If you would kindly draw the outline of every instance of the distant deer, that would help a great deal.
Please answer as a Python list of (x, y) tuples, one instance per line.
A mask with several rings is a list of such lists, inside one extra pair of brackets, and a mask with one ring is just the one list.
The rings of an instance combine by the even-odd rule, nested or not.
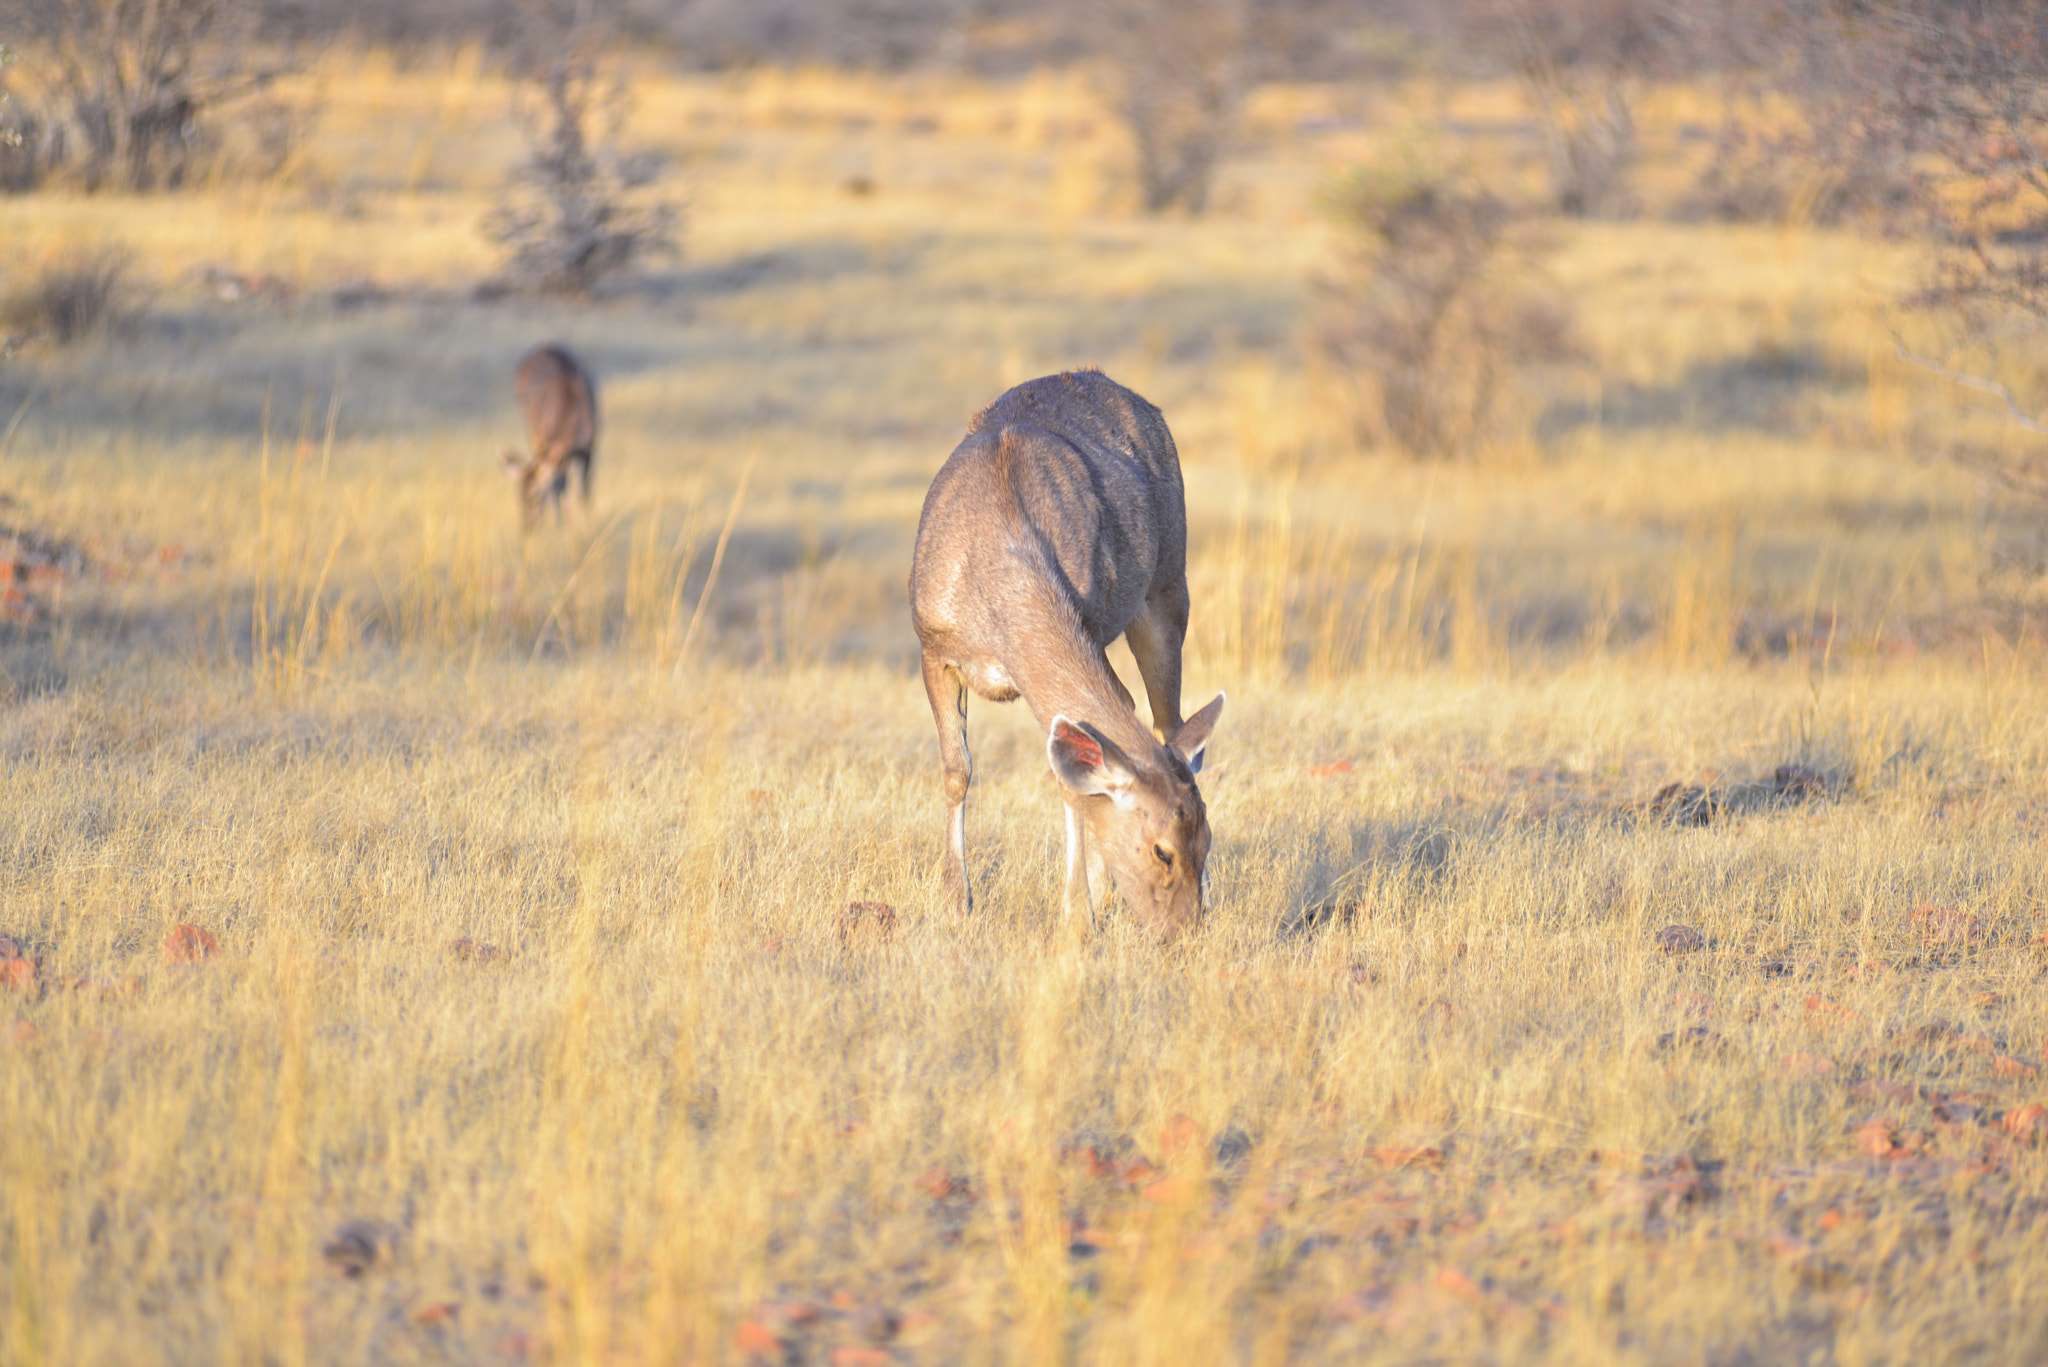
[[(1091, 926), (1108, 877), (1141, 920), (1166, 940), (1199, 921), (1211, 835), (1194, 775), (1225, 701), (1221, 694), (1185, 722), (1180, 715), (1181, 663), (1189, 612), (1184, 494), (1175, 444), (1158, 408), (1092, 368), (1034, 380), (1010, 390), (977, 416), (936, 477), (924, 501), (908, 587), (944, 768), (948, 831), (944, 876), (947, 898), (961, 912), (972, 906), (965, 866), (965, 801), (972, 771), (965, 733), (968, 689), (994, 702), (1023, 698), (1047, 736), (1047, 756), (1066, 805), (1065, 914), (1085, 913)], [(1157, 737), (1138, 720), (1132, 697), (1108, 663), (1105, 648), (1123, 634), (1144, 680)]]
[(581, 500), (587, 513), (590, 501), (591, 465), (597, 429), (596, 384), (588, 371), (565, 347), (551, 343), (534, 348), (521, 359), (515, 375), (515, 394), (526, 425), (532, 454), (525, 458), (509, 448), (503, 454), (504, 465), (519, 484), (523, 528), (530, 529), (538, 522), (545, 507), (552, 505), (559, 525), (570, 465), (578, 466)]

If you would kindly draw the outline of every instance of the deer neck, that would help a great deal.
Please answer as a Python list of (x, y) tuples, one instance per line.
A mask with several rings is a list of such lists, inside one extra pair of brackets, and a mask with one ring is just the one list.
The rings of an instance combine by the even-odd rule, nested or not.
[(1115, 743), (1135, 762), (1152, 768), (1161, 742), (1127, 704), (1101, 653), (1084, 638), (1053, 641), (1036, 640), (1013, 661), (1012, 673), (1041, 730), (1050, 730), (1053, 717), (1061, 715), (1090, 724)]

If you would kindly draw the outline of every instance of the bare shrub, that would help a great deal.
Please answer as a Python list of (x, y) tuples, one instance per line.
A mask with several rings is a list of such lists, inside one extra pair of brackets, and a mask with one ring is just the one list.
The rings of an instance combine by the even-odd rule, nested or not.
[(1095, 45), (1108, 61), (1111, 98), (1133, 140), (1140, 200), (1149, 213), (1179, 207), (1198, 214), (1206, 207), (1218, 160), (1238, 124), (1253, 75), (1253, 4), (1248, 0), (1107, 0), (1093, 11)]
[(1316, 349), (1331, 368), (1362, 443), (1388, 442), (1417, 457), (1442, 458), (1470, 453), (1488, 429), (1504, 372), (1531, 360), (1574, 353), (1569, 307), (1516, 281), (1543, 249), (1541, 239), (1524, 230), (1509, 206), (1485, 188), (1461, 179), (1423, 173), (1393, 175), (1361, 173), (1336, 197), (1335, 212), (1350, 238), (1345, 261), (1327, 287), (1323, 318), (1314, 335)]
[(627, 155), (617, 144), (627, 102), (623, 78), (601, 72), (592, 39), (565, 43), (552, 58), (531, 67), (526, 91), (513, 110), (530, 151), (501, 202), (482, 222), (482, 233), (507, 251), (504, 284), (519, 291), (587, 295), (600, 281), (624, 272), (646, 257), (679, 254), (680, 206), (647, 193), (661, 169), (655, 157)]
[[(2048, 376), (2039, 363), (2040, 343), (2048, 325), (2048, 6), (2037, 0), (1902, 0), (1866, 14), (1819, 14), (1808, 43), (1817, 58), (1857, 74), (1844, 124), (1853, 129), (1838, 155), (1885, 158), (1897, 169), (1911, 213), (1906, 222), (1934, 251), (1928, 277), (1902, 302), (1940, 322), (1950, 337), (1943, 355), (1928, 356), (1899, 343), (1905, 358), (1961, 388), (1992, 398), (2019, 430), (2048, 439)], [(2039, 441), (2009, 454), (1960, 443), (1949, 454), (2018, 490), (2048, 498), (2048, 446)]]
[(117, 327), (132, 318), (138, 307), (128, 254), (116, 248), (78, 250), (51, 262), (25, 284), (13, 291), (0, 306), (0, 329), (6, 330), (8, 348), (33, 340), (46, 340), (55, 345), (66, 346)]
[(63, 172), (89, 188), (151, 189), (179, 187), (195, 174), (208, 120), (222, 108), (262, 88), (278, 73), (253, 61), (259, 0), (0, 0), (0, 28), (18, 39), (34, 70), (33, 98), (24, 96), (28, 169), (14, 164), (9, 177), (17, 182)]
[(1180, 209), (1196, 215), (1205, 210), (1219, 162), (1239, 128), (1246, 99), (1256, 82), (1278, 70), (1302, 65), (1318, 34), (1326, 41), (1357, 8), (1345, 0), (1073, 0), (1080, 41), (1104, 62), (1113, 106), (1132, 137), (1140, 201), (1149, 213)]

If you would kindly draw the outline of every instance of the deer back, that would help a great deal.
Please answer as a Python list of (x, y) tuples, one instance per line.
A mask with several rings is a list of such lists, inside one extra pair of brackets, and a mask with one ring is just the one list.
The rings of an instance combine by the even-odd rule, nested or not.
[(594, 445), (597, 421), (595, 381), (572, 354), (559, 345), (544, 345), (533, 349), (520, 362), (515, 377), (515, 394), (525, 422), (534, 463), (551, 466), (578, 452), (588, 455)]
[(1184, 502), (1177, 452), (1158, 409), (1097, 371), (1079, 371), (1028, 382), (1008, 392), (974, 418), (966, 436), (941, 469), (924, 504), (912, 569), (911, 602), (920, 637), (948, 654), (1013, 656), (1053, 646), (1047, 634), (1070, 630), (1100, 648), (1116, 638), (1138, 614), (1153, 586), (1185, 576), (1186, 538)]

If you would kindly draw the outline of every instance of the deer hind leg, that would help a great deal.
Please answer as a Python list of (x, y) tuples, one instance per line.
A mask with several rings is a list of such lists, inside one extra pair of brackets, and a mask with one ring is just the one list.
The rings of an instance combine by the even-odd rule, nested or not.
[(947, 806), (947, 848), (942, 869), (945, 900), (962, 915), (972, 909), (971, 892), (965, 868), (965, 806), (972, 768), (966, 733), (967, 686), (959, 672), (933, 653), (923, 654), (923, 675), (939, 738)]
[(1173, 736), (1184, 720), (1180, 711), (1182, 656), (1189, 615), (1189, 597), (1184, 581), (1154, 591), (1137, 617), (1126, 627), (1126, 639), (1140, 672), (1147, 693), (1154, 729), (1163, 739)]

